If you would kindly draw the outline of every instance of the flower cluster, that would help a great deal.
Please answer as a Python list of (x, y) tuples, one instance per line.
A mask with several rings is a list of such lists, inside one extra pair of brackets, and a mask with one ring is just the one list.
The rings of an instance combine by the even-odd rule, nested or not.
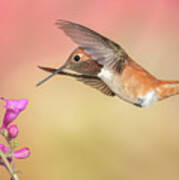
[[(4, 144), (0, 144), (0, 150), (5, 156), (8, 162), (10, 163), (12, 162), (14, 158), (19, 159), (23, 159), (29, 157), (30, 153), (29, 147), (28, 149), (27, 147), (17, 150), (13, 150), (15, 149), (17, 145), (16, 140), (17, 137), (19, 132), (18, 128), (16, 124), (11, 124), (26, 107), (28, 103), (28, 100), (24, 99), (18, 100), (10, 100), (3, 98), (0, 99), (6, 102), (6, 103), (4, 107), (6, 109), (2, 124), (0, 128), (0, 134), (3, 135), (3, 136), (7, 142), (7, 148)], [(7, 166), (2, 157), (0, 155), (0, 165), (7, 167)]]

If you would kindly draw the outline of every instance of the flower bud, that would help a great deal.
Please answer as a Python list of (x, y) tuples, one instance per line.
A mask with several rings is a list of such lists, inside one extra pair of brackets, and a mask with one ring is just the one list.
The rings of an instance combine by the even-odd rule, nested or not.
[(29, 148), (25, 147), (26, 148), (23, 148), (19, 150), (14, 152), (14, 157), (18, 159), (24, 159), (29, 157), (30, 156), (30, 152)]
[(19, 132), (16, 124), (12, 124), (14, 125), (10, 125), (7, 130), (8, 130), (8, 137), (12, 139), (12, 138), (16, 138), (18, 136), (18, 132)]

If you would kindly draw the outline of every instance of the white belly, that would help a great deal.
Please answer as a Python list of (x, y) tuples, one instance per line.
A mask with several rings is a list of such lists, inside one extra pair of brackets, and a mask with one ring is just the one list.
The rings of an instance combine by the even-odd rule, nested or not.
[(118, 85), (119, 87), (119, 83), (117, 83), (117, 79), (114, 74), (113, 70), (111, 70), (105, 67), (104, 66), (101, 70), (101, 71), (98, 75), (98, 77), (104, 81), (108, 87), (110, 87), (111, 90), (118, 95), (119, 90)]
[(109, 68), (104, 67), (100, 70), (102, 71), (98, 74), (98, 77), (102, 79), (102, 80), (108, 84), (109, 82), (110, 84), (113, 79), (113, 72), (112, 74), (111, 70), (107, 69)]
[(130, 99), (130, 98), (126, 96), (122, 90), (121, 85), (119, 82), (119, 76), (116, 76), (116, 73), (112, 70), (108, 68), (104, 67), (100, 70), (102, 71), (98, 74), (98, 77), (104, 81), (107, 86), (108, 84), (108, 86), (116, 95), (124, 100), (129, 101), (127, 102), (131, 102), (133, 103)]
[(153, 90), (149, 91), (146, 95), (142, 96), (138, 96), (139, 101), (142, 107), (148, 107), (154, 102), (158, 100), (157, 94), (155, 90)]

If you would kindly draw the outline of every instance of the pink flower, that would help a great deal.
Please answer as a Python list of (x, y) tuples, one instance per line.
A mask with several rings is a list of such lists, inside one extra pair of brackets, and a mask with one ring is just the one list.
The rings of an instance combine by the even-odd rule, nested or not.
[[(14, 157), (17, 159), (24, 159), (29, 157), (30, 156), (30, 152), (29, 148), (25, 147), (26, 148), (23, 148), (14, 152)], [(3, 144), (0, 144), (0, 148), (5, 155), (7, 156), (7, 161), (8, 159), (9, 163), (12, 161), (12, 153), (11, 155), (10, 150), (7, 146), (6, 148)], [(4, 165), (4, 163), (2, 159), (1, 158), (0, 156), (0, 165)]]
[(0, 144), (0, 151), (1, 149), (3, 153), (5, 153), (9, 152), (9, 148), (5, 147), (4, 144)]
[(3, 130), (3, 128), (7, 128), (8, 125), (13, 121), (14, 121), (21, 111), (23, 111), (26, 107), (28, 103), (28, 100), (27, 99), (15, 100), (8, 100), (2, 97), (1, 99), (5, 101), (6, 103), (6, 105), (4, 106), (6, 109), (6, 110), (3, 121), (2, 128)]
[[(10, 151), (11, 150), (7, 147), (6, 147), (2, 144), (0, 144), (0, 150), (5, 154), (9, 153)], [(4, 163), (2, 159), (1, 158), (0, 156), (0, 165), (4, 165)], [(10, 163), (12, 160), (12, 158), (7, 157), (7, 159)]]
[(7, 128), (8, 132), (8, 136), (10, 139), (18, 137), (17, 136), (19, 131), (18, 130), (17, 125), (13, 124), (14, 125), (11, 125)]
[(24, 159), (29, 157), (30, 156), (30, 152), (29, 148), (25, 147), (26, 148), (23, 148), (14, 152), (14, 157), (18, 159)]

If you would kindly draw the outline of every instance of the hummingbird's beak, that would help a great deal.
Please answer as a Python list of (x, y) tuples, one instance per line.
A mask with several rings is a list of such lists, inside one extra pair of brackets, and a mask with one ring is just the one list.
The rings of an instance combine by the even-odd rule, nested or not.
[(66, 65), (66, 64), (62, 66), (54, 72), (44, 79), (40, 81), (40, 82), (35, 85), (38, 86), (39, 86), (45, 82), (49, 79), (53, 77), (55, 75), (64, 70), (62, 69), (65, 69)]
[[(55, 75), (61, 72), (66, 68), (68, 68), (68, 64), (71, 59), (73, 55), (73, 53), (78, 49), (75, 49), (68, 58), (63, 66), (62, 66), (55, 71), (54, 72), (50, 71), (53, 73), (49, 75), (49, 76), (42, 80), (38, 83), (37, 82), (36, 86), (40, 86), (42, 84)], [(40, 67), (40, 68), (46, 70), (44, 68)], [(63, 72), (62, 74), (64, 74)]]
[[(59, 71), (61, 72), (57, 72), (59, 73), (57, 74), (64, 75), (77, 78), (89, 78), (87, 79), (91, 78), (95, 78), (88, 75), (80, 74), (69, 73), (71, 72)], [(39, 68), (47, 72), (53, 73), (57, 71), (57, 69), (48, 67), (38, 66)]]

